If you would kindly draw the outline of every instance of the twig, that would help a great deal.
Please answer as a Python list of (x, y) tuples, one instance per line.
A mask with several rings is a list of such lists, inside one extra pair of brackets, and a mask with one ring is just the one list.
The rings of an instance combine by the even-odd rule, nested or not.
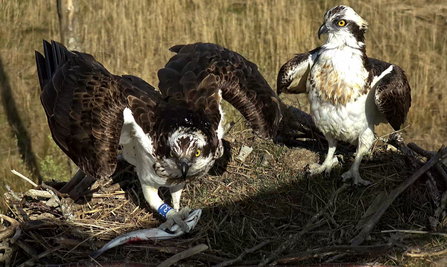
[(52, 192), (60, 198), (68, 197), (68, 194), (62, 193), (57, 190), (51, 186), (46, 184), (43, 182), (42, 181), (41, 186), (42, 188), (48, 190), (52, 191)]
[(414, 151), (419, 154), (425, 157), (430, 158), (434, 156), (436, 154), (431, 152), (430, 152), (423, 149), (415, 144), (416, 143), (410, 142), (407, 146)]
[(34, 199), (42, 198), (44, 199), (48, 199), (52, 197), (52, 194), (47, 191), (44, 190), (30, 189), (25, 192), (25, 196), (32, 197)]
[[(156, 246), (147, 245), (147, 244), (143, 245), (131, 244), (133, 245), (129, 245), (126, 247), (133, 248), (141, 248), (158, 251), (159, 252), (169, 254), (175, 254), (180, 253), (182, 249), (178, 247), (161, 247), (160, 245)], [(202, 261), (217, 263), (222, 262), (227, 260), (229, 259), (225, 258), (214, 255), (203, 253), (199, 254), (193, 255), (189, 258), (193, 259), (204, 260)]]
[(434, 165), (444, 153), (447, 153), (447, 148), (446, 150), (443, 145), (440, 150), (421, 168), (392, 191), (388, 197), (383, 201), (375, 215), (371, 217), (369, 221), (365, 225), (360, 233), (355, 237), (351, 241), (351, 243), (354, 247), (360, 245), (370, 233), (373, 228), (380, 219), (381, 217), (396, 198), (409, 186), (414, 183), (417, 179)]
[(318, 257), (322, 257), (333, 254), (344, 253), (349, 253), (350, 255), (359, 254), (375, 254), (375, 255), (379, 254), (388, 253), (393, 246), (390, 244), (381, 244), (383, 245), (365, 246), (351, 246), (347, 245), (337, 246), (332, 246), (314, 249), (306, 251), (295, 253), (291, 255), (286, 256), (277, 260), (276, 263), (283, 264), (287, 264), (305, 260), (312, 258)]
[(276, 258), (285, 250), (293, 246), (300, 241), (301, 236), (313, 229), (315, 221), (326, 212), (327, 209), (332, 206), (335, 201), (336, 197), (342, 192), (350, 185), (344, 183), (341, 187), (336, 190), (331, 196), (326, 206), (318, 212), (309, 220), (301, 231), (297, 234), (289, 236), (288, 240), (278, 247), (275, 251), (271, 253), (269, 257), (262, 261), (258, 266), (264, 266)]
[(442, 195), (439, 207), (435, 210), (434, 215), (431, 217), (429, 217), (430, 227), (431, 225), (432, 229), (436, 229), (438, 224), (439, 218), (446, 207), (447, 205), (447, 191), (442, 194)]
[(115, 197), (120, 197), (124, 195), (125, 193), (125, 191), (114, 191), (116, 192), (103, 194), (99, 193), (93, 193), (92, 196), (94, 198), (98, 198)]
[(16, 231), (19, 226), (19, 223), (14, 219), (2, 214), (0, 214), (0, 218), (7, 221), (12, 225), (5, 230), (0, 232), (0, 241), (1, 241), (12, 236)]
[[(438, 224), (439, 218), (442, 212), (445, 208), (447, 204), (447, 192), (444, 192), (441, 197), (435, 185), (435, 193), (433, 189), (429, 190), (432, 196), (434, 192), (437, 198), (435, 198), (436, 202), (435, 201), (436, 206), (437, 206), (433, 216), (429, 217), (429, 221), (431, 229), (436, 229)], [(424, 150), (418, 146), (414, 143), (409, 143), (407, 146), (417, 153), (421, 155), (430, 159), (435, 155), (433, 152)], [(440, 162), (436, 162), (435, 167), (443, 179), (444, 185), (447, 185), (447, 174)], [(434, 179), (430, 174), (429, 177), (430, 179)], [(429, 172), (426, 173), (429, 174)]]
[[(32, 258), (26, 262), (27, 264), (29, 261), (30, 264), (34, 263), (34, 261), (38, 260), (37, 255), (35, 251), (32, 247), (29, 246), (25, 243), (20, 240), (17, 240), (16, 243), (19, 247), (23, 249), (26, 253), (27, 254)], [(24, 263), (20, 265), (18, 266), (31, 266), (29, 265), (25, 265), (25, 263)]]
[(237, 258), (223, 262), (213, 266), (214, 267), (222, 267), (230, 265), (240, 261), (242, 261), (243, 258), (246, 254), (255, 252), (256, 251), (266, 245), (272, 242), (274, 240), (269, 239), (249, 249), (245, 249)]
[(447, 233), (431, 232), (427, 231), (415, 230), (404, 230), (396, 229), (394, 230), (382, 230), (381, 233), (391, 233), (396, 232), (403, 233), (418, 234), (422, 234), (437, 235), (447, 237)]
[(442, 255), (447, 254), (447, 248), (444, 249), (439, 251), (432, 251), (414, 252), (407, 252), (403, 254), (410, 257), (431, 257), (438, 256)]
[(194, 247), (176, 254), (173, 256), (164, 261), (156, 267), (167, 267), (172, 265), (180, 260), (187, 258), (191, 256), (199, 253), (209, 248), (208, 247), (208, 246), (204, 244), (201, 244)]
[(408, 124), (407, 126), (396, 131), (390, 132), (383, 135), (378, 138), (378, 139), (382, 139), (387, 136), (391, 136), (390, 135), (402, 132), (406, 129), (410, 127), (411, 125), (412, 124)]
[(21, 237), (22, 233), (22, 229), (18, 227), (17, 226), (17, 230), (16, 231), (9, 241), (10, 241), (11, 244), (13, 244)]
[[(40, 259), (64, 247), (60, 245), (60, 246), (55, 247), (44, 252), (38, 255), (37, 254), (37, 259)], [(27, 261), (20, 265), (23, 266), (32, 266), (34, 263), (35, 259), (33, 258)]]
[[(295, 265), (277, 265), (275, 266), (287, 267), (291, 267), (295, 266), (296, 267), (393, 267), (389, 265), (384, 265), (376, 263), (318, 263), (320, 264), (315, 264)], [(234, 265), (234, 267), (255, 267), (258, 265), (253, 265), (252, 263), (248, 263), (244, 265)], [(271, 265), (274, 266), (276, 265)]]
[[(431, 151), (427, 151), (423, 149), (414, 143), (410, 142), (408, 145), (409, 149), (410, 148), (417, 153), (429, 159), (431, 159), (434, 155)], [(435, 167), (439, 173), (440, 173), (444, 180), (444, 182), (447, 186), (447, 174), (439, 162), (438, 161), (435, 165)]]
[(28, 178), (22, 174), (18, 172), (15, 170), (11, 170), (11, 172), (21, 178), (35, 187), (38, 187), (38, 185)]

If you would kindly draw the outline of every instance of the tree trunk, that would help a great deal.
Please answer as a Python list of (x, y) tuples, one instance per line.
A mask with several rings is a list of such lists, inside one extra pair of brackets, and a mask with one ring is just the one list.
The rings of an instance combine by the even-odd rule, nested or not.
[(61, 42), (66, 46), (68, 50), (72, 50), (81, 51), (80, 33), (79, 18), (79, 0), (57, 0), (58, 15), (60, 23)]

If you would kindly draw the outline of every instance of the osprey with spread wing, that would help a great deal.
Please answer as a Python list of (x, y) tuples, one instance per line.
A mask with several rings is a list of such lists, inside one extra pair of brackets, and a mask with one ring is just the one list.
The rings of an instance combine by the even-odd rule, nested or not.
[[(62, 45), (53, 41), (49, 43), (44, 41), (44, 56), (36, 51), (36, 60), (41, 90), (41, 101), (46, 113), (53, 138), (60, 148), (88, 175), (96, 179), (107, 179), (115, 170), (120, 145), (124, 159), (134, 166), (139, 178), (145, 198), (152, 208), (169, 220), (162, 227), (170, 227), (175, 221), (185, 231), (189, 230), (184, 220), (190, 212), (189, 208), (180, 209), (180, 197), (186, 181), (205, 175), (214, 163), (223, 153), (223, 114), (221, 104), (222, 97), (242, 113), (257, 135), (266, 138), (275, 136), (281, 117), (278, 97), (259, 72), (256, 65), (238, 54), (214, 44), (201, 43), (174, 46), (170, 50), (176, 53), (158, 73), (160, 92), (140, 78), (128, 75), (122, 76), (113, 75), (91, 55), (74, 51), (69, 51)], [(173, 209), (158, 196), (158, 187), (168, 187), (172, 195)]]
[(340, 5), (333, 8), (325, 13), (323, 26), (322, 24), (317, 35), (328, 34), (328, 38), (324, 45), (308, 52), (297, 55), (282, 66), (279, 72), (277, 83), (277, 93), (302, 93), (307, 92), (310, 105), (310, 113), (316, 125), (324, 135), (329, 144), (328, 154), (323, 164), (311, 169), (311, 174), (317, 174), (323, 172), (329, 173), (332, 168), (338, 161), (334, 154), (338, 140), (349, 142), (358, 146), (355, 160), (350, 170), (342, 174), (343, 180), (352, 178), (354, 184), (368, 185), (369, 181), (363, 180), (359, 173), (359, 166), (364, 154), (368, 152), (374, 141), (374, 125), (387, 121), (395, 130), (399, 130), (406, 119), (411, 103), (411, 90), (403, 70), (398, 66), (375, 59), (366, 57), (365, 36), (367, 28), (367, 22), (356, 13), (352, 8)]

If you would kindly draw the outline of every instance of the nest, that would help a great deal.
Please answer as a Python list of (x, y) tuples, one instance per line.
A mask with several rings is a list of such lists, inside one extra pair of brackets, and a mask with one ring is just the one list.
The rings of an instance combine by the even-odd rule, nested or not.
[[(193, 231), (177, 239), (128, 244), (111, 249), (94, 260), (88, 255), (116, 237), (131, 231), (157, 227), (164, 219), (147, 206), (136, 177), (131, 168), (122, 165), (116, 183), (123, 185), (111, 193), (94, 192), (75, 202), (57, 191), (63, 184), (50, 181), (24, 193), (8, 191), (3, 197), (10, 210), (2, 218), (2, 226), (0, 251), (7, 266), (55, 266), (59, 264), (82, 266), (167, 266), (176, 262), (189, 266), (255, 266), (273, 261), (279, 266), (298, 263), (307, 266), (327, 262), (327, 266), (349, 262), (367, 263), (376, 262), (374, 266), (407, 264), (412, 262), (414, 255), (437, 259), (440, 255), (432, 251), (446, 249), (440, 240), (445, 237), (440, 233), (445, 227), (446, 184), (445, 167), (441, 162), (447, 151), (435, 153), (410, 148), (394, 140), (394, 146), (378, 141), (370, 156), (365, 158), (361, 166), (361, 176), (373, 183), (367, 187), (352, 187), (340, 182), (340, 175), (352, 165), (354, 147), (343, 145), (338, 149), (338, 158), (343, 159), (341, 165), (333, 169), (330, 177), (306, 175), (307, 166), (325, 156), (326, 146), (316, 142), (308, 142), (308, 148), (290, 148), (256, 138), (246, 131), (229, 134), (226, 156), (218, 162), (209, 175), (191, 182), (183, 192), (181, 207), (202, 208), (202, 217)], [(245, 159), (235, 160), (243, 145), (254, 149)], [(207, 250), (197, 253), (183, 254), (198, 246), (206, 246)], [(169, 192), (161, 189), (162, 198), (169, 201)]]

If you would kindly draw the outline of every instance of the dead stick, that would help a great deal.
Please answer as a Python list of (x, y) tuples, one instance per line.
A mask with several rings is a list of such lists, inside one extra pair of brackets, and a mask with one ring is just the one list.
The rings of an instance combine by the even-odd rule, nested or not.
[(281, 245), (273, 252), (271, 253), (269, 257), (261, 262), (258, 266), (264, 266), (276, 258), (285, 250), (293, 246), (300, 241), (301, 236), (313, 229), (316, 220), (320, 217), (326, 212), (328, 208), (332, 206), (335, 201), (336, 197), (350, 185), (344, 183), (341, 187), (336, 190), (331, 196), (326, 206), (314, 215), (306, 224), (302, 230), (297, 234), (292, 235)]
[(351, 246), (347, 245), (337, 246), (332, 246), (314, 249), (306, 251), (295, 253), (279, 259), (275, 263), (282, 264), (294, 263), (296, 262), (306, 260), (312, 258), (318, 257), (322, 257), (333, 254), (344, 253), (349, 253), (350, 255), (361, 254), (375, 254), (375, 255), (379, 254), (388, 253), (393, 245), (389, 244), (381, 244), (383, 245), (365, 246)]
[(447, 237), (447, 233), (431, 232), (427, 231), (413, 230), (402, 230), (397, 229), (393, 230), (382, 230), (381, 233), (392, 233), (397, 232), (401, 233), (418, 234), (423, 234), (436, 235), (440, 236)]
[[(408, 145), (409, 149), (410, 148), (417, 153), (421, 155), (430, 159), (434, 156), (434, 153), (430, 151), (427, 151), (423, 149), (414, 143), (410, 142)], [(447, 186), (447, 174), (446, 172), (441, 165), (441, 163), (437, 162), (436, 161), (435, 167), (439, 173), (440, 173), (444, 180), (444, 182)]]
[(41, 184), (41, 188), (52, 191), (52, 192), (60, 198), (68, 197), (68, 194), (62, 193), (61, 193), (57, 190), (51, 186), (46, 184), (43, 181)]
[(0, 241), (1, 241), (12, 236), (16, 231), (19, 226), (19, 223), (14, 219), (2, 214), (0, 214), (0, 218), (7, 221), (12, 225), (5, 230), (0, 232)]
[(22, 174), (15, 170), (11, 170), (12, 173), (21, 178), (32, 185), (34, 186), (32, 187), (37, 187), (39, 186), (35, 183), (33, 181)]
[(223, 262), (213, 266), (214, 267), (222, 267), (230, 265), (240, 261), (242, 261), (243, 258), (246, 254), (255, 252), (256, 251), (266, 245), (272, 242), (273, 240), (269, 239), (271, 240), (267, 240), (249, 249), (245, 249), (237, 258)]
[[(38, 255), (37, 258), (38, 259), (42, 258), (64, 247), (62, 246), (58, 246), (44, 252)], [(33, 258), (29, 260), (22, 264), (22, 266), (32, 266), (34, 264), (34, 260)]]
[[(20, 240), (17, 240), (15, 243), (27, 253), (31, 258), (31, 259), (26, 262), (26, 264), (31, 264), (38, 260), (37, 255), (37, 254), (33, 248), (29, 246), (25, 243)], [(29, 265), (25, 265), (25, 263), (22, 263), (19, 267), (22, 266), (31, 266)]]
[[(143, 248), (151, 250), (156, 250), (156, 251), (168, 254), (176, 254), (180, 252), (181, 252), (181, 248), (173, 247), (164, 247), (154, 246), (142, 245), (138, 245), (134, 244), (136, 245), (129, 245), (126, 247), (133, 248)], [(193, 255), (192, 254), (191, 259), (196, 259), (203, 260), (207, 262), (211, 262), (216, 263), (222, 262), (227, 260), (229, 259), (225, 258), (214, 255), (203, 253), (199, 254)], [(104, 244), (100, 245), (103, 246)]]
[[(315, 264), (295, 265), (274, 265), (272, 266), (283, 267), (294, 267), (292, 266), (299, 267), (393, 267), (389, 265), (374, 264), (370, 263), (321, 263), (319, 264)], [(245, 265), (233, 265), (233, 267), (255, 267), (258, 265), (247, 264)]]
[(356, 246), (360, 245), (370, 233), (375, 225), (379, 221), (381, 217), (396, 198), (409, 186), (415, 182), (418, 178), (432, 167), (439, 159), (444, 153), (447, 153), (447, 148), (446, 150), (443, 145), (440, 150), (421, 168), (415, 173), (407, 179), (396, 188), (390, 194), (382, 203), (378, 210), (365, 225), (360, 233), (355, 237), (351, 241), (351, 245)]
[(194, 247), (176, 254), (173, 256), (164, 261), (156, 267), (167, 267), (172, 265), (180, 260), (187, 258), (191, 256), (199, 253), (209, 248), (208, 247), (208, 246), (204, 244), (201, 244)]
[(434, 156), (435, 154), (435, 153), (427, 151), (423, 149), (414, 143), (413, 142), (409, 142), (407, 146), (414, 151), (419, 154), (425, 157), (430, 158)]
[(433, 251), (415, 252), (408, 252), (403, 255), (405, 255), (411, 257), (431, 257), (438, 256), (442, 255), (447, 254), (447, 248), (439, 251)]
[(437, 225), (437, 223), (436, 223), (438, 221), (441, 214), (444, 209), (446, 208), (447, 204), (447, 191), (442, 194), (442, 195), (439, 207), (436, 209), (433, 217), (435, 218), (436, 222), (434, 222), (435, 224), (433, 228), (435, 228)]

